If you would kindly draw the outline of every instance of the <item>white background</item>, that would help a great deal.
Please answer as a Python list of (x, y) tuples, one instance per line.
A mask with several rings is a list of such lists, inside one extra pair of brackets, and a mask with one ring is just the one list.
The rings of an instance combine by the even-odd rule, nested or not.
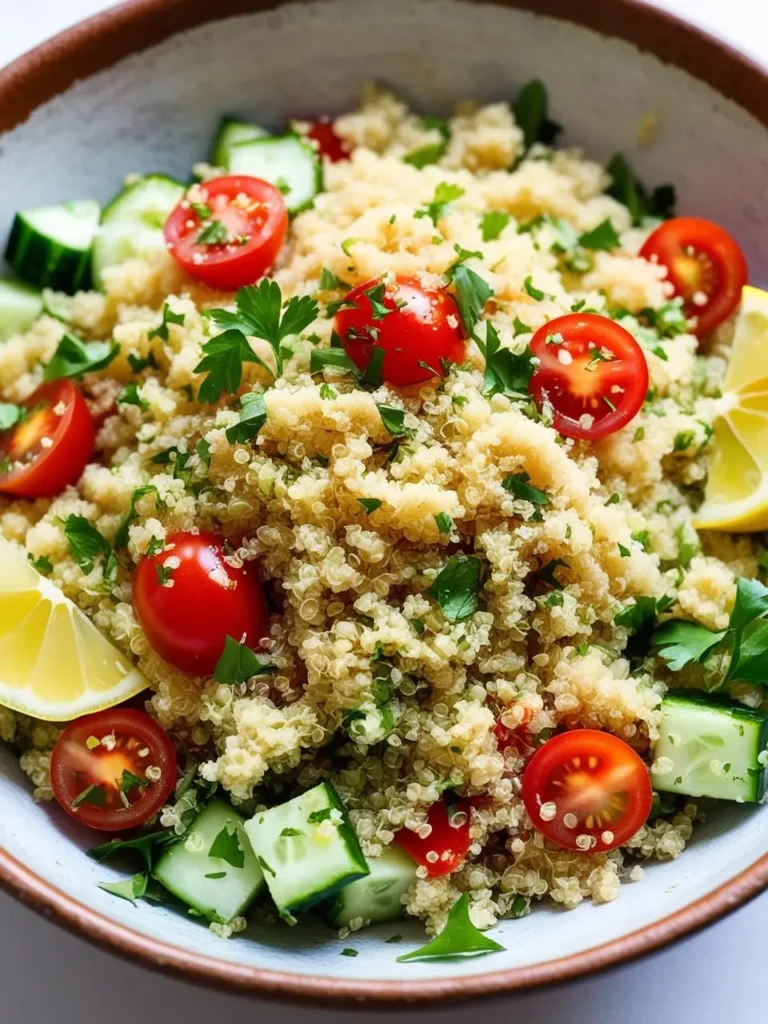
[[(324, 1024), (339, 1016), (336, 1010), (294, 1009), (195, 988), (126, 963), (59, 930), (0, 892), (0, 1023), (11, 1024), (198, 1024), (224, 1021), (228, 1024)], [(484, 1005), (479, 1011), (490, 1021), (580, 1024), (752, 1024), (766, 1019), (765, 973), (768, 902), (767, 893), (721, 923), (671, 949), (605, 975), (542, 992), (530, 993)], [(1, 0), (0, 65), (68, 25), (110, 5), (104, 0)], [(761, 0), (654, 0), (658, 4), (714, 30), (768, 65), (768, 6)], [(458, 1006), (453, 1008), (375, 1013), (352, 1012), (355, 1022), (412, 1024), (439, 1020), (445, 1024), (469, 1024), (479, 1008)]]

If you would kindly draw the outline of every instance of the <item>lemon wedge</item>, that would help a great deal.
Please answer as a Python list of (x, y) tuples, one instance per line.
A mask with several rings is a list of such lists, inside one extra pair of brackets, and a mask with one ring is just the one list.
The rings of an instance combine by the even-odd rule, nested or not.
[(148, 684), (146, 678), (130, 664), (129, 660), (103, 636), (92, 622), (49, 580), (39, 574), (29, 563), (21, 549), (5, 540), (0, 540), (0, 704), (29, 715), (51, 721), (66, 721), (119, 703), (143, 690)]
[(768, 292), (747, 285), (743, 290), (721, 405), (714, 423), (713, 455), (710, 464), (704, 503), (695, 515), (694, 524), (697, 528), (737, 532), (754, 532), (768, 529)]

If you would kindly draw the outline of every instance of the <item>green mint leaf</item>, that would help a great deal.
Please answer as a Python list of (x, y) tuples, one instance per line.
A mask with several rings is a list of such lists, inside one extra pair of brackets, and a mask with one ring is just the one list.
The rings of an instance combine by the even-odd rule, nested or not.
[(255, 676), (275, 671), (274, 667), (264, 660), (245, 644), (238, 642), (228, 635), (225, 639), (224, 648), (214, 670), (213, 679), (217, 682), (225, 684), (234, 684), (246, 681)]
[(504, 212), (496, 211), (492, 211), (482, 216), (481, 222), (481, 229), (483, 241), (488, 242), (498, 238), (510, 221), (510, 216)]
[(478, 609), (478, 601), (482, 564), (480, 559), (473, 556), (458, 555), (450, 557), (427, 591), (438, 603), (446, 619), (450, 622), (456, 623), (472, 616)]
[(147, 874), (142, 873), (120, 882), (110, 883), (99, 883), (99, 888), (115, 896), (135, 904), (136, 900), (144, 896), (147, 888), (148, 878)]
[(469, 913), (469, 893), (463, 893), (458, 899), (451, 910), (443, 930), (427, 944), (416, 950), (398, 957), (396, 961), (401, 962), (458, 957), (504, 951), (505, 947), (486, 936), (472, 923)]
[(27, 556), (29, 562), (36, 571), (45, 576), (50, 576), (53, 571), (53, 565), (47, 556), (41, 556), (35, 559), (30, 552)]
[(135, 382), (131, 382), (121, 393), (116, 400), (118, 405), (123, 404), (137, 406), (143, 411), (149, 408), (149, 404), (141, 395), (139, 391), (139, 385)]
[(727, 631), (713, 632), (698, 624), (680, 620), (671, 620), (662, 624), (652, 635), (652, 644), (657, 650), (658, 655), (666, 661), (672, 671), (679, 671), (689, 664), (702, 661), (727, 635)]
[(100, 341), (86, 342), (67, 332), (61, 339), (53, 356), (45, 367), (43, 377), (46, 382), (64, 378), (77, 378), (88, 372), (95, 372), (104, 368), (112, 362), (120, 350), (119, 345)]
[(620, 239), (610, 219), (607, 218), (592, 230), (581, 235), (579, 239), (579, 244), (586, 249), (595, 250), (610, 251), (616, 248), (620, 245)]
[(511, 474), (504, 479), (501, 487), (510, 492), (516, 497), (527, 501), (538, 506), (547, 506), (550, 502), (550, 498), (547, 493), (532, 486), (529, 482), (530, 478), (528, 474), (524, 471), (515, 474)]
[(428, 144), (410, 153), (403, 157), (403, 162), (419, 169), (439, 162), (447, 148), (447, 143), (442, 141), (434, 144)]
[(374, 498), (357, 498), (359, 503), (368, 515), (380, 508), (382, 504), (381, 500)]
[(449, 205), (463, 196), (465, 190), (458, 185), (442, 182), (437, 185), (434, 195), (433, 200), (424, 207), (417, 210), (415, 216), (418, 218), (429, 217), (436, 227), (439, 220), (445, 213)]
[(229, 231), (226, 225), (221, 220), (212, 219), (204, 226), (198, 235), (196, 240), (196, 244), (201, 245), (216, 245), (227, 244), (230, 240)]
[(96, 559), (101, 556), (106, 559), (112, 554), (112, 548), (102, 535), (85, 517), (74, 514), (70, 514), (65, 522), (64, 531), (71, 554), (83, 573), (87, 575), (93, 570)]
[(242, 397), (241, 402), (240, 418), (237, 424), (226, 429), (226, 437), (231, 444), (238, 443), (246, 443), (256, 436), (264, 425), (267, 418), (267, 411), (263, 394), (250, 392)]
[[(159, 337), (166, 342), (169, 337), (168, 324), (174, 324), (183, 326), (185, 321), (185, 316), (181, 313), (175, 313), (166, 301), (163, 308), (161, 324), (159, 326), (149, 331), (147, 336), (149, 340)], [(156, 365), (155, 358), (151, 355), (144, 365)]]
[(548, 96), (546, 88), (541, 81), (534, 80), (523, 87), (513, 107), (516, 122), (523, 132), (526, 151), (537, 142), (548, 146), (552, 144), (557, 136), (562, 130), (558, 124), (548, 118)]
[(452, 517), (448, 513), (442, 512), (434, 516), (438, 531), (442, 534), (449, 534), (453, 528), (454, 524)]
[(236, 826), (232, 825), (232, 831), (230, 831), (230, 823), (226, 824), (218, 834), (214, 840), (208, 852), (208, 857), (222, 859), (235, 868), (243, 868), (245, 859), (240, 843), (239, 832)]
[(159, 492), (156, 486), (148, 484), (135, 489), (132, 493), (128, 512), (121, 523), (115, 536), (114, 541), (114, 549), (119, 550), (127, 546), (129, 537), (129, 528), (138, 516), (136, 509), (136, 504), (144, 497), (150, 494), (154, 494), (158, 506), (161, 504)]
[(5, 431), (10, 429), (18, 423), (23, 417), (26, 410), (19, 406), (12, 403), (0, 402), (0, 431)]

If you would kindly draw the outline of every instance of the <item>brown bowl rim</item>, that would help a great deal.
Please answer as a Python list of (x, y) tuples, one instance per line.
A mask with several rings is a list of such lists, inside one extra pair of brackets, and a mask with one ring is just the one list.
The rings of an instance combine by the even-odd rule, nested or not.
[[(196, 954), (147, 936), (102, 916), (35, 874), (5, 850), (0, 850), (0, 885), (30, 907), (95, 944), (150, 967), (216, 987), (249, 992), (270, 998), (311, 1003), (369, 1003), (372, 1007), (486, 997), (570, 980), (625, 962), (661, 948), (736, 909), (768, 887), (768, 855), (700, 899), (658, 921), (619, 938), (555, 960), (472, 976), (411, 981), (334, 979), (267, 970)], [(21, 124), (36, 108), (73, 84), (185, 29), (227, 17), (281, 6), (280, 0), (221, 0), (213, 6), (209, 0), (126, 0), (78, 23), (17, 58), (0, 72), (0, 133)], [(768, 126), (768, 74), (756, 61), (699, 27), (640, 0), (490, 0), (495, 4), (555, 17), (631, 43), (702, 80)]]

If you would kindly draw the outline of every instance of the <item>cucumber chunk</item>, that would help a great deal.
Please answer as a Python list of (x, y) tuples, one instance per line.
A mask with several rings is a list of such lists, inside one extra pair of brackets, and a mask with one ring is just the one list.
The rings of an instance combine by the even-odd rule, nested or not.
[(370, 874), (347, 885), (336, 894), (328, 905), (329, 916), (332, 923), (337, 926), (348, 926), (352, 920), (362, 918), (365, 922), (374, 923), (392, 920), (402, 915), (404, 908), (400, 898), (410, 887), (416, 879), (417, 864), (397, 845), (389, 845), (379, 857), (367, 859)]
[(6, 279), (0, 279), (0, 341), (4, 341), (13, 336), (25, 332), (40, 315), (43, 310), (43, 300), (40, 291), (23, 282)]
[(91, 274), (91, 248), (99, 222), (100, 206), (94, 200), (68, 202), (53, 206), (36, 208), (16, 214), (5, 253), (6, 259), (23, 280), (39, 288), (48, 287), (71, 294), (89, 286)]
[(269, 135), (266, 130), (255, 124), (234, 118), (224, 117), (220, 122), (211, 151), (209, 161), (214, 167), (229, 169), (232, 146), (237, 144), (254, 141)]
[[(766, 758), (764, 752), (768, 746), (768, 717), (742, 705), (699, 696), (689, 691), (667, 694), (661, 706), (662, 718), (659, 737), (654, 748), (654, 765), (658, 767), (650, 773), (654, 789), (658, 791), (752, 803), (758, 803), (766, 788)], [(658, 769), (661, 760), (662, 770)]]
[(244, 827), (264, 873), (267, 886), (282, 917), (291, 920), (294, 914), (328, 898), (341, 888), (369, 874), (369, 869), (340, 798), (331, 784), (324, 782), (296, 798), (254, 816)]
[(294, 215), (311, 205), (314, 198), (323, 187), (322, 166), (317, 152), (311, 145), (297, 135), (289, 134), (279, 137), (263, 138), (233, 145), (228, 169), (234, 174), (246, 174), (268, 181), (282, 191), (290, 214)]
[[(186, 839), (168, 848), (155, 866), (154, 875), (170, 892), (211, 921), (227, 924), (235, 917), (245, 912), (264, 888), (264, 877), (244, 830), (244, 819), (228, 804), (220, 800), (213, 800), (206, 805), (191, 825)], [(231, 844), (224, 838), (224, 845), (231, 848), (234, 861), (239, 859), (238, 850), (242, 855), (243, 863), (240, 867), (219, 856), (211, 857), (209, 851), (223, 832), (233, 839)]]
[(100, 227), (93, 244), (93, 278), (97, 287), (103, 287), (105, 269), (118, 265), (132, 258), (143, 256), (166, 248), (163, 231), (164, 223), (171, 211), (183, 197), (185, 186), (172, 178), (159, 174), (150, 174), (126, 186), (104, 210)]

